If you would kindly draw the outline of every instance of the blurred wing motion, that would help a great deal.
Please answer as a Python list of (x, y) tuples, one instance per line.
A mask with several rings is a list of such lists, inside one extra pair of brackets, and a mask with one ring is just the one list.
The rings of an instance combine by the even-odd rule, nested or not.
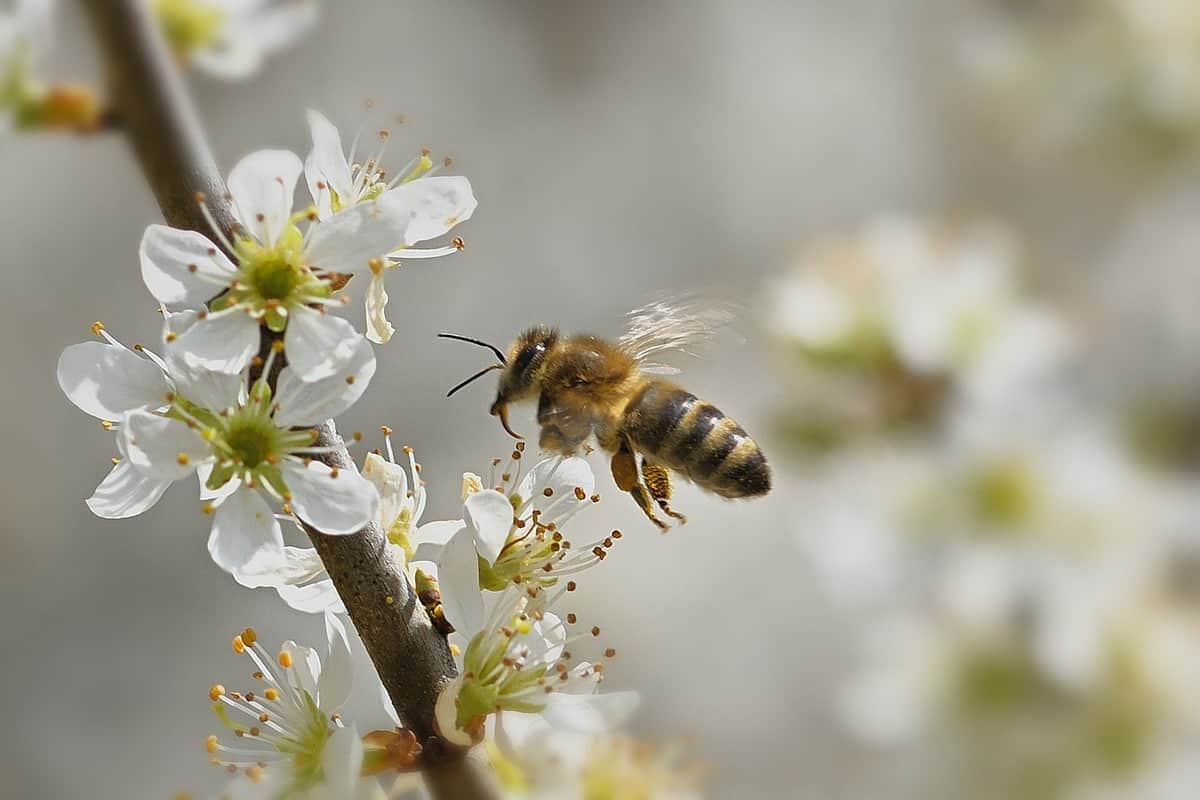
[(681, 370), (668, 365), (648, 360), (651, 356), (666, 352), (679, 352), (694, 356), (700, 355), (699, 350), (719, 332), (728, 328), (736, 316), (736, 305), (702, 298), (686, 297), (658, 300), (629, 312), (626, 332), (618, 339), (618, 345), (638, 362), (640, 369), (645, 372), (661, 374), (676, 374)]

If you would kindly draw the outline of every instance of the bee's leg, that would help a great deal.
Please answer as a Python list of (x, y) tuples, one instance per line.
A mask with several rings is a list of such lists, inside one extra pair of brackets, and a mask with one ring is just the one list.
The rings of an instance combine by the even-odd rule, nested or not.
[(611, 468), (614, 480), (618, 488), (631, 494), (634, 500), (650, 520), (663, 531), (668, 530), (668, 526), (653, 513), (653, 502), (649, 492), (644, 485), (640, 482), (635, 454), (626, 442), (622, 441), (620, 447), (614, 454), (611, 461)]
[(660, 464), (654, 464), (643, 458), (641, 468), (644, 483), (653, 499), (657, 502), (662, 511), (671, 517), (680, 520), (681, 524), (687, 523), (687, 517), (671, 508), (669, 503), (672, 492), (670, 469)]

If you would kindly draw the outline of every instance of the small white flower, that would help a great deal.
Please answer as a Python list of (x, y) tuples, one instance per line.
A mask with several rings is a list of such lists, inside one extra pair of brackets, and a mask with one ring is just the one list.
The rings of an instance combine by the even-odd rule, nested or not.
[[(130, 516), (151, 507), (169, 484), (199, 471), (203, 480), (202, 495), (214, 517), (208, 548), (218, 566), (237, 575), (259, 559), (280, 560), (284, 547), (279, 523), (259, 490), (286, 506), (298, 518), (329, 534), (349, 534), (360, 530), (377, 512), (379, 499), (373, 485), (355, 472), (336, 471), (310, 457), (323, 452), (312, 446), (317, 431), (311, 427), (349, 408), (360, 397), (374, 372), (375, 358), (365, 339), (344, 372), (320, 381), (304, 383), (287, 366), (280, 372), (275, 393), (261, 377), (248, 388), (244, 377), (191, 369), (171, 352), (165, 361), (143, 350), (144, 359), (121, 345), (96, 324), (107, 343), (84, 343), (67, 348), (59, 360), (59, 382), (67, 396), (86, 412), (107, 421), (118, 430), (121, 459), (88, 504), (100, 516)], [(262, 367), (269, 374), (276, 350)]]
[[(560, 618), (549, 610), (569, 590), (563, 587), (552, 594), (539, 588), (513, 586), (500, 595), (479, 631), (471, 633), (468, 645), (459, 658), (459, 675), (440, 691), (434, 710), (440, 734), (450, 742), (466, 747), (482, 739), (488, 717), (495, 714), (497, 729), (502, 731), (506, 714), (537, 714), (555, 728), (582, 733), (603, 733), (620, 723), (635, 710), (638, 700), (636, 692), (597, 693), (604, 665), (575, 660), (566, 647), (578, 640), (599, 637), (599, 628), (569, 637), (566, 628), (577, 623), (574, 613)], [(603, 654), (610, 659), (616, 652), (608, 648)]]
[(580, 511), (600, 500), (594, 492), (594, 476), (586, 460), (578, 457), (552, 457), (539, 461), (525, 475), (521, 475), (521, 450), (516, 450), (504, 468), (498, 458), (493, 462), (486, 488), (481, 477), (469, 472), (463, 476), (463, 519), (423, 526), (417, 538), (414, 559), (436, 564), (435, 576), (440, 585), (442, 609), (449, 624), (467, 638), (481, 626), (485, 604), (479, 590), (502, 591), (513, 585), (550, 588), (602, 561), (621, 534), (616, 530), (578, 547), (566, 538), (566, 525)]
[(313, 0), (148, 0), (170, 49), (181, 63), (192, 65), (214, 77), (229, 80), (246, 79), (258, 72), (265, 58), (296, 43), (314, 28), (317, 18), (317, 3)]
[[(426, 492), (412, 448), (402, 448), (408, 462), (408, 472), (396, 461), (391, 439), (391, 430), (384, 427), (386, 458), (380, 453), (368, 453), (363, 465), (362, 477), (373, 484), (379, 496), (377, 521), (388, 540), (388, 551), (399, 568), (408, 570), (411, 580), (414, 576), (411, 561), (415, 545), (421, 538), (425, 529), (419, 522), (425, 508)], [(283, 600), (294, 609), (310, 613), (329, 611), (344, 613), (344, 608), (336, 589), (315, 549), (286, 546), (281, 560), (259, 560), (234, 573), (237, 580), (245, 586), (274, 588)], [(430, 523), (428, 531), (432, 532), (449, 523)], [(429, 564), (419, 564), (428, 571), (436, 574), (436, 568)]]
[(316, 651), (287, 640), (273, 657), (259, 644), (255, 630), (248, 628), (232, 640), (235, 652), (246, 655), (256, 667), (252, 677), (259, 685), (247, 692), (229, 691), (219, 683), (210, 689), (209, 696), (219, 720), (237, 739), (229, 745), (213, 734), (206, 739), (206, 749), (215, 763), (242, 773), (224, 793), (231, 798), (272, 800), (282, 797), (316, 800), (374, 800), (386, 797), (374, 778), (361, 778), (363, 747), (354, 726), (345, 727), (338, 712), (350, 697), (353, 666), (345, 629), (336, 616), (325, 614), (328, 650), (323, 663)]
[(378, 132), (383, 144), (376, 153), (364, 157), (362, 163), (354, 161), (357, 138), (348, 155), (344, 150), (338, 130), (321, 113), (311, 110), (307, 113), (314, 148), (305, 162), (306, 179), (320, 218), (324, 220), (344, 209), (390, 195), (395, 203), (410, 210), (412, 222), (403, 241), (394, 241), (395, 248), (384, 257), (370, 262), (371, 277), (365, 300), (368, 338), (377, 343), (387, 343), (394, 330), (385, 315), (388, 298), (384, 284), (385, 271), (400, 267), (399, 259), (428, 259), (452, 254), (463, 250), (462, 238), (456, 238), (451, 245), (427, 249), (415, 248), (416, 244), (445, 235), (456, 225), (469, 219), (477, 206), (469, 181), (461, 176), (435, 176), (439, 169), (451, 165), (449, 157), (436, 166), (426, 148), (390, 177), (383, 168), (382, 158), (390, 134), (386, 129)]

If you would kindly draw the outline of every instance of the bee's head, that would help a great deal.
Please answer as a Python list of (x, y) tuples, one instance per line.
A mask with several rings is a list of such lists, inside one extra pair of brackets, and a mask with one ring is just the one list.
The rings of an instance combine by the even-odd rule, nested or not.
[(557, 341), (559, 336), (557, 329), (536, 325), (518, 336), (509, 347), (507, 356), (493, 346), (483, 342), (454, 334), (439, 334), (445, 338), (451, 338), (469, 342), (491, 349), (497, 356), (500, 362), (487, 367), (451, 389), (448, 396), (495, 368), (501, 371), (496, 397), (490, 409), (491, 415), (499, 417), (504, 428), (508, 433), (518, 439), (523, 438), (511, 430), (507, 418), (508, 405), (528, 398), (537, 393), (545, 363), (545, 356)]

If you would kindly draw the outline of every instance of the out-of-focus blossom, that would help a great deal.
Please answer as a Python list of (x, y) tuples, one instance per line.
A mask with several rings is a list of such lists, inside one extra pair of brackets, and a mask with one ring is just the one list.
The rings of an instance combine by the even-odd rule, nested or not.
[(268, 56), (292, 46), (313, 29), (317, 20), (317, 3), (313, 0), (147, 0), (172, 52), (179, 61), (220, 79), (237, 80), (248, 78), (257, 73)]
[(819, 241), (806, 248), (790, 271), (771, 286), (771, 330), (787, 356), (793, 356), (804, 371), (800, 405), (781, 424), (803, 442), (831, 444), (863, 432), (876, 432), (902, 423), (933, 421), (953, 400), (988, 406), (1002, 405), (1047, 377), (1070, 351), (1072, 336), (1059, 316), (1022, 294), (1020, 282), (1021, 251), (1012, 231), (992, 222), (941, 224), (900, 217), (882, 217), (851, 236)]
[[(478, 630), (458, 629), (470, 641), (459, 659), (459, 674), (439, 694), (435, 711), (440, 734), (449, 741), (466, 747), (483, 739), (488, 718), (495, 715), (495, 724), (502, 737), (507, 716), (537, 714), (555, 728), (582, 733), (605, 733), (628, 717), (638, 705), (635, 692), (597, 693), (603, 672), (603, 664), (579, 660), (565, 648), (579, 640), (599, 637), (598, 627), (569, 636), (568, 628), (578, 624), (572, 612), (561, 618), (550, 610), (575, 584), (555, 590), (513, 586), (499, 596)], [(603, 655), (610, 659), (616, 651), (606, 648)]]
[(52, 0), (17, 0), (10, 11), (0, 13), (0, 132), (12, 130), (65, 129), (87, 131), (96, 128), (101, 122), (101, 108), (95, 95), (89, 88), (65, 83), (46, 83), (42, 71), (51, 48), (54, 6)]
[(427, 214), (427, 225), (413, 226), (404, 240), (392, 242), (396, 249), (385, 256), (370, 262), (371, 277), (365, 300), (368, 338), (377, 343), (387, 343), (395, 329), (385, 317), (388, 298), (384, 283), (385, 272), (400, 266), (399, 259), (429, 259), (460, 252), (464, 246), (460, 237), (448, 245), (432, 248), (416, 248), (412, 245), (445, 235), (454, 226), (469, 219), (477, 206), (469, 182), (461, 177), (434, 178), (437, 172), (453, 163), (448, 157), (436, 165), (425, 148), (391, 176), (384, 170), (383, 155), (391, 133), (386, 129), (379, 131), (380, 147), (377, 152), (363, 155), (362, 162), (355, 161), (357, 137), (349, 152), (344, 152), (339, 131), (320, 113), (310, 110), (307, 115), (314, 147), (305, 163), (306, 179), (320, 218), (327, 219), (343, 209), (390, 194), (412, 208), (414, 214), (432, 198), (448, 196), (447, 186), (453, 186), (458, 205), (439, 214)]
[(660, 747), (615, 735), (587, 735), (557, 729), (537, 715), (508, 715), (501, 740), (492, 735), (485, 743), (492, 768), (510, 800), (697, 800), (701, 795), (699, 769), (683, 761), (682, 746)]
[[(121, 459), (88, 504), (96, 514), (108, 517), (129, 517), (152, 507), (170, 483), (198, 473), (202, 478), (201, 497), (214, 519), (208, 548), (216, 564), (237, 576), (259, 560), (272, 561), (283, 556), (280, 524), (261, 493), (286, 506), (296, 516), (330, 534), (354, 534), (376, 513), (379, 498), (373, 486), (356, 473), (341, 473), (310, 457), (322, 451), (314, 447), (315, 425), (348, 409), (364, 391), (375, 369), (374, 354), (365, 339), (344, 373), (306, 384), (284, 367), (273, 392), (263, 377), (248, 386), (246, 377), (190, 368), (171, 349), (164, 361), (143, 348), (140, 355), (124, 347), (98, 324), (93, 329), (107, 340), (68, 347), (59, 359), (58, 376), (63, 392), (78, 406), (119, 432)], [(178, 330), (195, 323), (188, 313), (168, 316), (168, 326)], [(269, 375), (276, 349), (263, 367)]]
[(1194, 148), (1200, 133), (1200, 6), (1189, 0), (1093, 0), (1089, 2), (1008, 4), (979, 21), (978, 28), (964, 39), (963, 56), (974, 84), (971, 96), (986, 116), (1004, 126), (1023, 146), (1050, 153), (1081, 147), (1120, 156), (1152, 156)]
[(247, 656), (254, 665), (253, 679), (259, 684), (246, 692), (231, 691), (219, 683), (210, 689), (209, 696), (219, 721), (236, 736), (229, 744), (210, 734), (205, 745), (214, 762), (241, 773), (224, 792), (232, 800), (303, 798), (310, 800), (382, 800), (385, 796), (375, 779), (361, 777), (364, 749), (354, 726), (345, 726), (338, 712), (350, 698), (353, 664), (344, 626), (333, 614), (324, 615), (328, 646), (324, 660), (312, 649), (287, 640), (273, 656), (265, 650), (250, 627), (233, 638), (234, 651)]

